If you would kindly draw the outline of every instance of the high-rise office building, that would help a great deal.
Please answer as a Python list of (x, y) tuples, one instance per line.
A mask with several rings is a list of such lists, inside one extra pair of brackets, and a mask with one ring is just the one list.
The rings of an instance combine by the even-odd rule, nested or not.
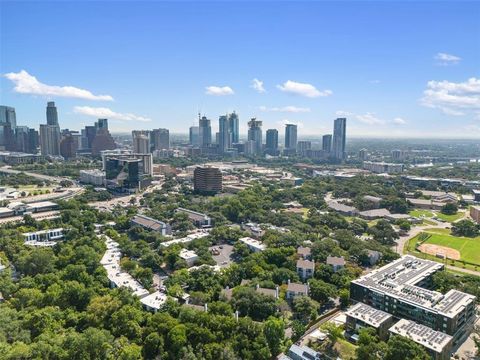
[(246, 152), (250, 155), (257, 155), (262, 152), (262, 148), (263, 142), (261, 125), (262, 127), (262, 121), (255, 120), (257, 118), (252, 118), (248, 123), (248, 140), (246, 144)]
[(191, 126), (189, 130), (189, 141), (190, 145), (194, 146), (198, 146), (200, 145), (199, 140), (199, 127), (197, 126)]
[(103, 118), (105, 119), (98, 119), (98, 120), (95, 124), (95, 128), (96, 126), (97, 130), (99, 129), (107, 129), (108, 131), (108, 119)]
[(310, 149), (311, 151), (311, 142), (309, 141), (298, 141), (297, 144), (297, 153), (301, 155), (302, 156), (307, 156), (307, 153)]
[(0, 106), (0, 149), (5, 150), (14, 150), (15, 145), (14, 136), (16, 125), (16, 117), (15, 108), (7, 106)]
[(40, 140), (41, 154), (45, 156), (56, 156), (60, 155), (60, 136), (61, 138), (60, 129), (58, 126), (45, 124), (40, 124)]
[(58, 117), (57, 109), (55, 105), (55, 102), (48, 102), (47, 105), (46, 112), (47, 124), (53, 126), (59, 126)]
[(91, 145), (91, 151), (92, 155), (100, 155), (102, 151), (108, 150), (112, 150), (116, 148), (116, 144), (107, 127), (101, 127), (97, 129), (95, 136)]
[(143, 133), (138, 131), (134, 131), (132, 132), (133, 138), (133, 151), (136, 153), (141, 153), (145, 154), (150, 153), (150, 139), (149, 135)]
[(232, 135), (231, 131), (229, 115), (223, 115), (219, 117), (219, 122), (218, 143), (219, 153), (223, 154), (224, 153), (229, 149), (231, 148), (232, 144)]
[(346, 157), (346, 118), (337, 118), (334, 122), (333, 142), (332, 147), (332, 154), (334, 159), (339, 161), (343, 161)]
[(68, 131), (63, 134), (62, 139), (60, 143), (60, 152), (61, 156), (65, 158), (66, 160), (74, 158), (79, 147), (78, 134), (79, 133), (73, 132)]
[(231, 140), (232, 144), (234, 143), (238, 143), (239, 141), (239, 119), (238, 114), (235, 113), (235, 110), (233, 113), (229, 114), (229, 123), (231, 135)]
[(16, 126), (16, 114), (15, 109), (14, 107), (4, 106), (0, 106), (0, 124), (9, 123), (13, 130)]
[(47, 124), (40, 124), (40, 140), (41, 154), (45, 156), (60, 156), (60, 148), (61, 134), (58, 119), (58, 114), (57, 109), (54, 102), (47, 102), (46, 113)]
[(358, 155), (359, 160), (362, 160), (363, 161), (368, 159), (368, 150), (364, 148), (363, 148), (359, 150)]
[(197, 166), (194, 171), (194, 191), (205, 194), (214, 194), (222, 190), (222, 175), (220, 169), (215, 167), (207, 166)]
[(151, 146), (153, 150), (168, 150), (170, 147), (169, 129), (160, 128), (159, 129), (155, 129), (151, 131)]
[(291, 152), (295, 153), (297, 146), (297, 125), (291, 124), (286, 124), (285, 131), (285, 149), (291, 153)]
[(278, 147), (278, 130), (274, 129), (268, 129), (266, 132), (266, 141), (265, 152), (270, 155), (274, 156), (278, 156), (279, 152)]
[(332, 135), (330, 134), (326, 134), (328, 135), (323, 135), (322, 140), (322, 150), (326, 152), (330, 153), (332, 149)]
[(212, 143), (211, 122), (209, 119), (204, 116), (200, 118), (199, 119), (199, 142), (201, 147), (207, 147)]

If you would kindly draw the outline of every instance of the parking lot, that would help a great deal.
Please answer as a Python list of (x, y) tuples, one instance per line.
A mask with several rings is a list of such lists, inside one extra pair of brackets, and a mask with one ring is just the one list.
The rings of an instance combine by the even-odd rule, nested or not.
[[(208, 249), (212, 252), (212, 256), (218, 266), (223, 267), (227, 267), (232, 261), (231, 255), (232, 255), (233, 250), (233, 246), (228, 244), (223, 244), (221, 245), (213, 246)], [(218, 250), (218, 255), (211, 251), (214, 251)]]

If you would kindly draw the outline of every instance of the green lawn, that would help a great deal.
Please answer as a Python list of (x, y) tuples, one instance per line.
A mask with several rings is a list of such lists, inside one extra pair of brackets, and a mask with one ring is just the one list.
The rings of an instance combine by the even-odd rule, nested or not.
[(453, 222), (463, 217), (464, 215), (464, 213), (460, 212), (455, 213), (457, 214), (451, 215), (445, 215), (440, 212), (436, 214), (437, 217), (445, 221), (449, 222)]
[[(432, 236), (424, 243), (438, 245), (452, 248), (457, 250), (460, 252), (461, 260), (476, 264), (480, 264), (480, 237), (472, 238), (458, 237), (447, 234), (448, 229), (432, 229), (426, 232)], [(419, 234), (408, 242), (407, 247), (407, 251), (413, 253), (418, 252), (414, 249), (419, 241)]]
[(425, 210), (421, 210), (417, 209), (409, 212), (409, 215), (420, 218), (423, 217), (430, 218), (434, 216), (434, 215), (431, 211)]

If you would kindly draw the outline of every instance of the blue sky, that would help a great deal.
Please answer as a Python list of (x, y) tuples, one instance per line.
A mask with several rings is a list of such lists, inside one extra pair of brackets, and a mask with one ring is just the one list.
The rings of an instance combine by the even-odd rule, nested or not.
[[(76, 129), (91, 123), (98, 117), (109, 117), (112, 131), (128, 131), (132, 129), (166, 127), (175, 132), (186, 132), (195, 121), (198, 111), (208, 116), (216, 128), (219, 115), (235, 110), (239, 113), (243, 132), (250, 116), (264, 120), (264, 128), (282, 128), (285, 122), (299, 123), (299, 135), (331, 133), (333, 118), (343, 115), (348, 118), (348, 134), (352, 136), (407, 137), (480, 137), (480, 3), (456, 1), (398, 2), (377, 1), (299, 2), (112, 2), (2, 2), (1, 6), (0, 51), (0, 103), (16, 107), (18, 123), (35, 127), (44, 122), (46, 100), (56, 100), (61, 127)], [(256, 90), (252, 82), (258, 80)]]

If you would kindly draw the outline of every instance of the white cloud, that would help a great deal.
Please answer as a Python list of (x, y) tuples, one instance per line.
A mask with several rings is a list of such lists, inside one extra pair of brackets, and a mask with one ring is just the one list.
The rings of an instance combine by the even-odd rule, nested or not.
[(392, 122), (397, 125), (404, 125), (408, 122), (402, 118), (398, 117), (397, 117), (393, 119)]
[(22, 70), (17, 73), (6, 73), (4, 76), (15, 84), (14, 91), (18, 93), (35, 95), (60, 97), (77, 98), (89, 100), (113, 101), (113, 97), (109, 95), (95, 95), (87, 90), (71, 86), (57, 86), (44, 84), (37, 80), (37, 78), (31, 75), (26, 70)]
[(276, 107), (272, 107), (270, 108), (265, 106), (261, 106), (258, 108), (262, 111), (267, 112), (278, 112), (297, 113), (304, 113), (309, 112), (312, 110), (309, 108), (292, 106)]
[(286, 119), (284, 119), (282, 120), (277, 122), (278, 126), (283, 126), (289, 124), (298, 125), (296, 126), (300, 129), (302, 129), (304, 126), (303, 122), (299, 121), (294, 121)]
[(280, 85), (277, 85), (277, 88), (284, 92), (292, 94), (299, 95), (312, 98), (329, 96), (334, 93), (330, 90), (326, 90), (320, 91), (314, 86), (310, 84), (306, 83), (302, 83), (289, 80)]
[(480, 79), (479, 79), (473, 77), (464, 82), (457, 83), (446, 81), (430, 81), (427, 83), (427, 87), (423, 94), (423, 98), (420, 99), (420, 103), (424, 106), (439, 109), (446, 114), (457, 116), (466, 115), (466, 113), (480, 109)]
[(443, 65), (451, 65), (459, 63), (461, 60), (461, 58), (457, 56), (451, 54), (445, 53), (437, 53), (434, 57), (438, 64)]
[(355, 118), (359, 121), (366, 124), (371, 125), (380, 125), (385, 124), (385, 121), (377, 117), (374, 113), (368, 112), (362, 115), (356, 115)]
[(355, 115), (351, 112), (341, 110), (339, 110), (335, 112), (336, 117), (337, 116), (341, 116), (345, 117)]
[(381, 81), (377, 79), (372, 80), (368, 81), (372, 84), (377, 84), (381, 83)]
[(234, 92), (232, 88), (228, 86), (218, 87), (220, 86), (208, 86), (204, 89), (206, 89), (206, 94), (209, 95), (219, 96), (232, 95), (234, 94)]
[(74, 112), (76, 113), (94, 117), (99, 118), (105, 118), (124, 121), (133, 121), (148, 122), (152, 120), (149, 118), (129, 113), (119, 113), (115, 112), (108, 108), (100, 107), (78, 106), (74, 106)]
[(255, 77), (252, 81), (251, 87), (259, 93), (265, 93), (266, 91), (263, 85), (264, 83), (264, 82), (256, 78)]

